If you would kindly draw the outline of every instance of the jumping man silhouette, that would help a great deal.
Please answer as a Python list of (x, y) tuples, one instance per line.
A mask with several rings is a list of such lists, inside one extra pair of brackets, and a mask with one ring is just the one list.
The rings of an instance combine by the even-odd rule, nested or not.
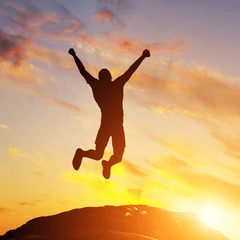
[(147, 49), (143, 51), (142, 55), (137, 59), (125, 73), (113, 81), (110, 73), (106, 68), (99, 71), (99, 79), (97, 79), (87, 72), (84, 66), (80, 60), (76, 55), (75, 51), (71, 48), (68, 53), (72, 55), (81, 74), (90, 86), (92, 90), (94, 98), (101, 110), (101, 124), (97, 134), (96, 140), (95, 142), (96, 146), (95, 150), (91, 149), (84, 152), (81, 148), (77, 149), (72, 163), (75, 170), (78, 170), (82, 162), (82, 158), (85, 157), (96, 160), (101, 160), (110, 137), (112, 137), (113, 154), (108, 161), (104, 160), (102, 161), (103, 171), (103, 175), (106, 179), (110, 179), (111, 169), (112, 166), (122, 161), (122, 159), (125, 147), (125, 137), (123, 125), (123, 91), (125, 83), (129, 80), (132, 75), (146, 57), (150, 57), (150, 53)]

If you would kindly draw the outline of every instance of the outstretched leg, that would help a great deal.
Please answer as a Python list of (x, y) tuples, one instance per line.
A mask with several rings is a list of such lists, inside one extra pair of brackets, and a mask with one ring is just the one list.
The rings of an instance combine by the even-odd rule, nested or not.
[(82, 161), (83, 157), (86, 157), (95, 160), (100, 160), (103, 156), (105, 148), (105, 146), (102, 146), (96, 145), (96, 150), (91, 149), (86, 151), (84, 151), (80, 148), (77, 149), (72, 163), (75, 170), (78, 170), (80, 168)]
[(96, 150), (91, 149), (87, 151), (83, 151), (83, 157), (85, 157), (95, 160), (99, 161), (98, 160), (102, 159), (104, 153), (105, 147), (106, 146), (100, 146), (96, 144)]
[(95, 160), (99, 160), (103, 157), (104, 151), (107, 145), (108, 141), (110, 137), (110, 132), (108, 128), (108, 125), (106, 124), (101, 123), (101, 125), (98, 132), (95, 143), (96, 145), (96, 150), (92, 149), (85, 151), (79, 148), (77, 149), (72, 163), (75, 170), (77, 170), (79, 169), (82, 162), (82, 158), (85, 157)]

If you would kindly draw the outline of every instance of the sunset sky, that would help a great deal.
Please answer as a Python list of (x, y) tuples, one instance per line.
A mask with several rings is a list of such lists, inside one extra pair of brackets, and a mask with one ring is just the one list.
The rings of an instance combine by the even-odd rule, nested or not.
[[(9, 1), (1, 0), (0, 7), (0, 196), (0, 235), (11, 229), (17, 228), (32, 218), (50, 215), (76, 208), (91, 206), (134, 204), (145, 204), (179, 211), (203, 214), (205, 210), (210, 208), (217, 212), (218, 218), (210, 224), (222, 230), (235, 239), (240, 240), (240, 62), (240, 14), (240, 2), (233, 0), (191, 0), (55, 0), (21, 0)], [(79, 72), (72, 57), (66, 52), (73, 47), (89, 72), (96, 78), (101, 68), (108, 68), (114, 79), (125, 72), (128, 68), (141, 54), (144, 49), (149, 49), (152, 55), (144, 61), (125, 86), (124, 99), (124, 124), (127, 145), (122, 163), (113, 167), (110, 180), (105, 180), (102, 175), (101, 161), (84, 159), (79, 172), (72, 169), (72, 161), (75, 151), (79, 146), (85, 150), (95, 147), (94, 141), (100, 124), (100, 111), (93, 98), (91, 90)], [(108, 160), (112, 153), (112, 146), (110, 141), (103, 159)]]

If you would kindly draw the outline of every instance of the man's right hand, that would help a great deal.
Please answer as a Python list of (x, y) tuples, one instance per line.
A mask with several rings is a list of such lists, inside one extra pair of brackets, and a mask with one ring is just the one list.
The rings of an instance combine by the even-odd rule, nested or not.
[(150, 53), (149, 50), (145, 49), (142, 54), (143, 57), (150, 57)]
[(70, 48), (68, 52), (70, 55), (75, 56), (76, 54), (73, 48)]

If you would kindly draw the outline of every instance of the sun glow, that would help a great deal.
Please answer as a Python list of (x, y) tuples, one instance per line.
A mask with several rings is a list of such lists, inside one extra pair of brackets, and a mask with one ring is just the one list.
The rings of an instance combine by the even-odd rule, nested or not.
[(200, 217), (201, 220), (207, 223), (216, 223), (218, 222), (220, 218), (220, 214), (219, 213), (216, 209), (212, 208), (208, 208), (204, 209)]

